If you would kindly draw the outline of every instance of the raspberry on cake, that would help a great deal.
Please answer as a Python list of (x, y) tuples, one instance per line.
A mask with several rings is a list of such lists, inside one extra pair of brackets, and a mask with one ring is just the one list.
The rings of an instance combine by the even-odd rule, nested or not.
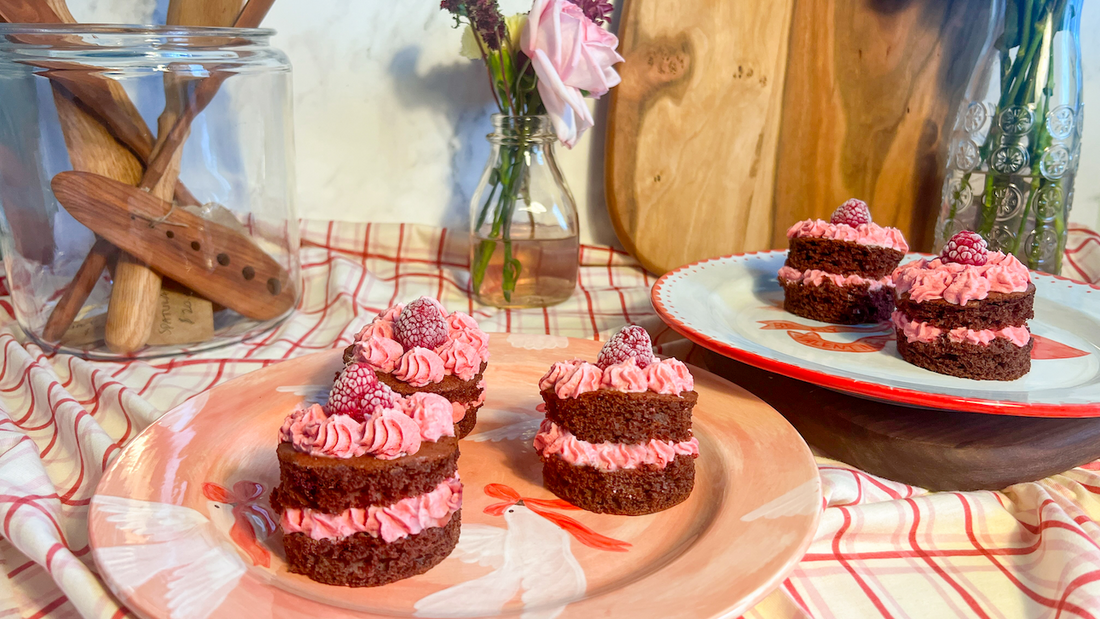
[(441, 396), (422, 392), (401, 398), (380, 382), (369, 367), (355, 362), (340, 372), (326, 406), (300, 407), (287, 417), (279, 432), (280, 484), (272, 494), (272, 506), (279, 512), (288, 569), (325, 584), (352, 586), (377, 586), (425, 572), (446, 558), (458, 542), (462, 487), (457, 470), (458, 442), (454, 435), (451, 404)]
[(694, 480), (694, 460), (698, 455), (698, 442), (692, 432), (691, 412), (698, 398), (692, 376), (684, 364), (674, 359), (655, 359), (648, 334), (638, 326), (628, 326), (607, 341), (595, 364), (577, 359), (555, 363), (538, 384), (546, 407), (546, 415), (533, 441), (543, 463), (544, 486), (560, 498), (589, 511), (625, 515), (643, 515), (667, 509), (685, 500), (692, 491)]
[(867, 203), (852, 198), (836, 209), (829, 223), (819, 219), (801, 221), (788, 228), (789, 250), (787, 260), (778, 273), (778, 280), (784, 290), (784, 309), (794, 314), (818, 321), (842, 324), (855, 324), (887, 320), (893, 307), (892, 283), (889, 276), (909, 249), (899, 229), (873, 224)]
[(1033, 307), (1035, 288), (1027, 268), (1011, 254), (988, 251), (985, 240), (972, 231), (961, 231), (951, 238), (939, 258), (916, 260), (897, 269), (893, 274), (897, 309), (891, 316), (895, 328), (899, 353), (907, 362), (943, 374), (980, 380), (1016, 380), (1030, 371), (1030, 354), (1033, 344), (1027, 321), (1034, 316)]
[(345, 363), (358, 362), (367, 365), (377, 373), (380, 380), (398, 394), (407, 395), (422, 392), (441, 395), (451, 402), (456, 435), (459, 439), (470, 433), (476, 422), (476, 416), (485, 399), (483, 374), (489, 358), (488, 337), (468, 314), (460, 312), (448, 313), (436, 299), (422, 297), (405, 305), (397, 304), (381, 313), (357, 335), (354, 342), (345, 351)]

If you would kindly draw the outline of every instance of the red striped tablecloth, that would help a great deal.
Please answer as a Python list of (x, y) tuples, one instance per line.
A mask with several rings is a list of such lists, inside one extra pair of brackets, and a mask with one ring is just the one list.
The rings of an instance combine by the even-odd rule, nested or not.
[[(302, 226), (304, 295), (296, 313), (276, 330), (252, 341), (183, 358), (118, 363), (90, 362), (67, 356), (49, 356), (27, 341), (13, 321), (7, 289), (0, 290), (0, 571), (0, 617), (126, 617), (97, 576), (86, 535), (88, 501), (104, 468), (118, 449), (165, 411), (213, 385), (283, 359), (343, 345), (383, 307), (423, 295), (438, 297), (450, 308), (471, 312), (486, 331), (536, 332), (600, 340), (628, 321), (643, 325), (654, 335), (659, 352), (693, 360), (695, 350), (658, 320), (648, 300), (653, 279), (625, 254), (606, 247), (583, 246), (580, 287), (567, 303), (545, 310), (502, 311), (473, 305), (466, 293), (467, 237), (425, 226), (348, 224), (307, 221)], [(933, 493), (878, 478), (826, 458), (819, 458), (827, 508), (811, 549), (788, 581), (746, 616), (755, 618), (834, 617), (1100, 617), (1100, 473), (1100, 466), (1083, 467), (1039, 482), (1017, 485), (1000, 492)], [(1072, 276), (1094, 280), (1100, 268), (1089, 269), (1089, 255), (1100, 242), (1096, 234), (1080, 228), (1071, 236)]]

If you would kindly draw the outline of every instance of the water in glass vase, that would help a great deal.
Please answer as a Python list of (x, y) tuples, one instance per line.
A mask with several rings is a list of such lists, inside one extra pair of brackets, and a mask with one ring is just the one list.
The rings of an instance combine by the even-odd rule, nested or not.
[(579, 237), (574, 236), (560, 239), (511, 240), (510, 254), (519, 266), (519, 271), (515, 278), (515, 287), (506, 296), (505, 281), (505, 242), (498, 239), (474, 238), (475, 247), (474, 256), (475, 262), (488, 259), (480, 285), (474, 284), (474, 296), (481, 303), (503, 308), (542, 307), (553, 305), (568, 299), (573, 293), (577, 282), (579, 251)]

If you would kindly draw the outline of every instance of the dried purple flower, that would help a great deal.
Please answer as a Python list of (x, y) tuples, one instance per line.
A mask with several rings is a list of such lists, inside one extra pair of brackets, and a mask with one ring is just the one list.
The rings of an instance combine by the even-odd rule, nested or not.
[(489, 50), (495, 51), (500, 49), (502, 40), (506, 37), (506, 29), (504, 19), (495, 0), (468, 0), (466, 6), (472, 25), (486, 45)]
[(601, 25), (610, 21), (610, 17), (613, 11), (613, 8), (610, 0), (568, 0), (581, 9), (584, 15), (598, 25)]

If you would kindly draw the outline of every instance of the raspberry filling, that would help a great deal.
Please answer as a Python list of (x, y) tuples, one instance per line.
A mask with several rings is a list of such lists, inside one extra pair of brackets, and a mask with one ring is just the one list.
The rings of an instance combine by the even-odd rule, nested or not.
[(566, 462), (576, 466), (590, 466), (606, 472), (624, 469), (635, 469), (643, 465), (651, 465), (663, 469), (679, 455), (698, 456), (699, 450), (698, 440), (694, 437), (686, 441), (677, 442), (652, 439), (646, 443), (630, 444), (608, 442), (592, 443), (581, 440), (548, 419), (544, 419), (532, 443), (540, 456), (558, 455)]

